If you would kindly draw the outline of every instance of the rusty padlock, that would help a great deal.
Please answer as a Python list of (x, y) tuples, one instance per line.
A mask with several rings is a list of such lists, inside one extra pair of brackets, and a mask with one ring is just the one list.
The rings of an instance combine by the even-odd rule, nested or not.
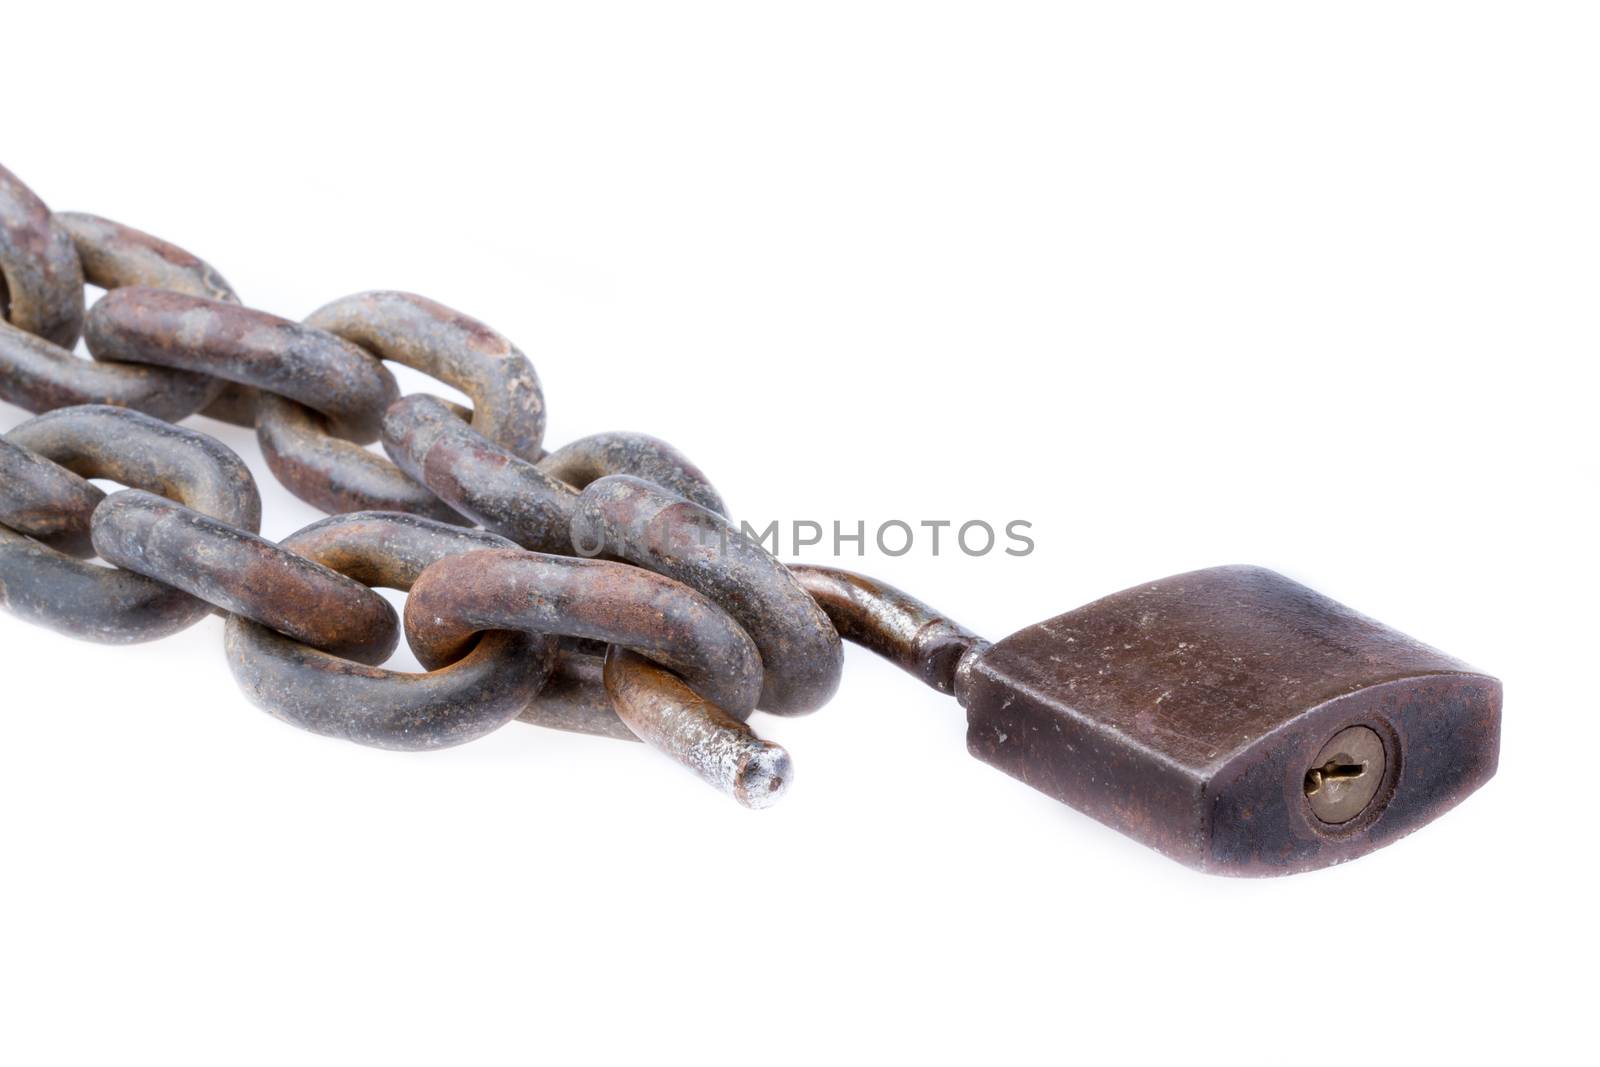
[(1501, 685), (1494, 679), (1270, 570), (1246, 566), (1216, 567), (1137, 586), (1021, 631), (993, 645), (914, 598), (870, 578), (826, 567), (792, 564), (791, 570), (844, 636), (884, 656), (941, 692), (954, 693), (968, 713), (968, 748), (976, 757), (1188, 865), (1217, 874), (1282, 875), (1342, 862), (1389, 843), (1451, 808), (1494, 774), (1498, 759)]
[(966, 656), (955, 675), (956, 695), (967, 711), (969, 751), (1007, 773), (1188, 865), (1225, 875), (1273, 875), (1308, 870), (1348, 860), (1395, 840), (1448, 810), (1494, 774), (1499, 751), (1500, 682), (1272, 571), (1230, 565), (1180, 575), (1128, 589), (1024, 630)]

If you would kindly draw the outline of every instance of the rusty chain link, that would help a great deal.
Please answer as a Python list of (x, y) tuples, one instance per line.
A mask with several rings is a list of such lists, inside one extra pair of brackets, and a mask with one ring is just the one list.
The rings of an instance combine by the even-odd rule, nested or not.
[[(225, 655), (246, 697), (278, 718), (314, 732), (384, 748), (426, 750), (468, 742), (515, 720), (648, 743), (747, 806), (764, 807), (780, 797), (793, 776), (787, 751), (758, 737), (744, 721), (755, 708), (787, 716), (815, 711), (835, 693), (842, 670), (841, 636), (864, 645), (948, 694), (960, 659), (983, 641), (897, 589), (835, 568), (785, 565), (741, 537), (717, 491), (699, 468), (665, 442), (636, 432), (593, 435), (546, 453), (544, 397), (532, 363), (502, 335), (467, 316), (414, 294), (370, 291), (331, 302), (299, 323), (245, 306), (212, 266), (167, 242), (95, 215), (53, 212), (12, 173), (0, 166), (0, 397), (38, 415), (0, 437), (0, 604), (28, 620), (90, 641), (137, 642), (173, 634), (215, 610), (225, 615)], [(276, 543), (260, 537), (260, 495), (245, 463), (220, 441), (173, 423), (197, 412), (254, 428), (269, 470), (296, 496), (332, 515)], [(470, 410), (426, 394), (402, 396), (384, 360), (410, 366), (462, 391)], [(381, 668), (403, 630), (377, 586), (407, 591), (403, 631), (425, 674)], [(85, 314), (84, 283), (107, 290)], [(96, 477), (129, 487), (107, 495), (87, 481)], [(380, 438), (389, 460), (361, 446)], [(92, 359), (72, 353), (81, 336)]]

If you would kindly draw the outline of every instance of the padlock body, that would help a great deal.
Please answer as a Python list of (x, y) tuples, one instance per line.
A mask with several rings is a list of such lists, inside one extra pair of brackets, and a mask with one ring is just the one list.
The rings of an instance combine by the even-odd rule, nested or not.
[[(1285, 874), (1341, 862), (1393, 841), (1449, 809), (1493, 775), (1499, 758), (1500, 682), (1268, 569), (1230, 565), (1192, 572), (1129, 589), (1021, 631), (970, 658), (958, 675), (957, 692), (968, 713), (968, 746), (974, 756), (1190, 866), (1218, 873), (1245, 875)], [(1352, 774), (1374, 774), (1370, 802), (1340, 823), (1324, 821), (1308, 793), (1308, 774), (1338, 749), (1341, 732), (1357, 726), (1371, 729), (1381, 743)]]

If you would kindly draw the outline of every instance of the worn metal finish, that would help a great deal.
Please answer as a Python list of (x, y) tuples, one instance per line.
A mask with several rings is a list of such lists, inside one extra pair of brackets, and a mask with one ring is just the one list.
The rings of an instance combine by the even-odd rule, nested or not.
[[(22, 424), (4, 436), (10, 445), (28, 450), (82, 478), (104, 478), (158, 492), (229, 525), (255, 531), (260, 525), (260, 498), (248, 469), (236, 454), (212, 438), (120, 407), (90, 406), (58, 409)], [(22, 617), (75, 637), (109, 643), (127, 643), (160, 638), (189, 626), (211, 610), (205, 603), (148, 577), (86, 563), (0, 526), (0, 603)], [(73, 521), (82, 522), (81, 509)]]
[(519, 716), (519, 720), (532, 725), (629, 741), (640, 740), (617, 715), (603, 680), (605, 646), (601, 646), (601, 654), (591, 654), (564, 647), (558, 649), (556, 664), (537, 695)]
[(472, 317), (416, 294), (375, 290), (346, 297), (319, 308), (304, 320), (309, 326), (335, 334), (384, 359), (404, 364), (458, 388), (472, 401), (472, 428), (512, 453), (530, 461), (540, 458), (545, 425), (545, 407), (540, 383), (530, 360), (505, 337)]
[[(0, 166), (0, 319), (20, 330), (68, 350), (75, 345), (81, 331), (84, 313), (83, 274), (70, 237), (54, 220), (47, 206), (10, 171)], [(5, 350), (0, 348), (0, 374), (6, 373)]]
[(780, 745), (758, 738), (747, 724), (729, 715), (692, 690), (674, 674), (625, 649), (613, 645), (606, 656), (604, 670), (605, 687), (620, 718), (645, 742), (669, 755), (716, 788), (748, 807), (765, 808), (777, 802), (793, 778), (790, 756)]
[(87, 360), (52, 342), (0, 323), (0, 398), (32, 412), (44, 412), (70, 406), (106, 404), (133, 409), (169, 421), (177, 421), (205, 407), (221, 394), (224, 383), (205, 375), (154, 366)]
[(404, 513), (367, 511), (332, 516), (309, 525), (283, 539), (278, 546), (341, 573), (366, 586), (409, 590), (426, 567), (447, 557), (490, 548), (516, 548), (510, 541), (486, 531), (467, 529)]
[(617, 474), (591, 483), (581, 494), (571, 524), (572, 541), (579, 551), (611, 554), (694, 587), (729, 612), (750, 633), (761, 653), (765, 678), (759, 707), (775, 714), (803, 714), (822, 706), (837, 689), (842, 669), (842, 646), (829, 618), (789, 571), (757, 544), (745, 539), (724, 517), (641, 479)]
[(107, 644), (125, 644), (155, 640), (183, 630), (208, 614), (210, 606), (159, 582), (119, 569), (98, 567), (71, 557), (0, 525), (0, 606), (28, 621), (78, 639)]
[(105, 405), (90, 405), (52, 411), (26, 421), (4, 435), (6, 440), (45, 457), (83, 478), (100, 478), (159, 493), (204, 514), (254, 532), (260, 528), (261, 501), (249, 469), (238, 455), (213, 437), (133, 411)]
[(297, 497), (325, 511), (334, 513), (371, 510), (409, 513), (452, 524), (469, 526), (471, 522), (383, 456), (332, 435), (325, 416), (297, 402), (268, 393), (261, 395), (258, 406), (257, 439), (270, 471)]
[(751, 638), (729, 615), (694, 590), (663, 576), (608, 561), (553, 556), (513, 549), (492, 549), (443, 559), (426, 569), (413, 586), (405, 608), (406, 637), (418, 659), (428, 668), (454, 661), (481, 630), (508, 630), (577, 637), (625, 646), (675, 671), (696, 691), (735, 717), (744, 718), (754, 706), (761, 687), (761, 661)]
[(537, 552), (571, 553), (570, 523), (578, 493), (570, 486), (541, 472), (534, 464), (498, 446), (461, 420), (448, 404), (433, 396), (418, 394), (403, 398), (390, 407), (383, 421), (383, 447), (398, 466), (456, 510), (491, 530)]
[(323, 331), (236, 304), (146, 287), (125, 287), (108, 292), (88, 313), (85, 338), (95, 359), (129, 361), (200, 372), (297, 400), (327, 415), (332, 433), (361, 443), (376, 440), (384, 409), (398, 396), (398, 385), (381, 362), (360, 348)]
[(112, 494), (95, 510), (91, 527), (94, 545), (102, 559), (187, 592), (228, 612), (249, 618), (313, 647), (366, 664), (382, 663), (398, 644), (398, 619), (386, 601), (359, 582), (278, 546), (250, 532), (142, 490), (127, 490)]
[[(535, 461), (542, 453), (545, 408), (537, 376), (528, 358), (500, 334), (472, 318), (420, 296), (399, 292), (361, 293), (326, 305), (304, 320), (308, 326), (339, 336), (376, 356), (405, 364), (458, 388), (472, 400), (470, 423), (480, 434), (519, 457)], [(464, 522), (457, 513), (387, 459), (330, 435), (321, 416), (292, 400), (275, 398), (262, 406), (258, 429), (262, 449), (274, 474), (299, 497), (329, 512), (373, 509), (406, 511), (450, 522)]]
[(605, 432), (578, 439), (551, 453), (536, 465), (543, 473), (581, 490), (600, 478), (618, 474), (632, 475), (656, 484), (726, 518), (728, 512), (722, 499), (705, 474), (671, 444), (646, 434), (626, 432)]
[(219, 301), (238, 303), (237, 294), (221, 274), (203, 260), (177, 246), (132, 227), (91, 214), (74, 212), (55, 213), (55, 221), (71, 238), (81, 265), (83, 281), (107, 290), (130, 286), (158, 288)]
[[(1216, 873), (1244, 875), (1284, 874), (1346, 861), (1398, 838), (1449, 809), (1493, 775), (1499, 754), (1500, 682), (1271, 571), (1253, 567), (1218, 567), (1135, 587), (1022, 631), (967, 659), (958, 674), (957, 695), (968, 711), (968, 748), (988, 763), (1185, 863)], [(1335, 826), (1317, 818), (1307, 793), (1307, 771), (1326, 765), (1328, 743), (1350, 727), (1364, 727), (1380, 737), (1387, 757), (1361, 813)]]
[(939, 692), (953, 694), (957, 667), (964, 656), (988, 644), (982, 638), (922, 602), (884, 582), (846, 570), (814, 565), (790, 564), (789, 572), (823, 609), (840, 637), (862, 646), (892, 662)]
[[(252, 702), (282, 720), (317, 733), (388, 749), (429, 750), (464, 743), (498, 729), (524, 711), (555, 663), (555, 640), (511, 631), (488, 632), (458, 661), (421, 675), (360, 664), (313, 648), (234, 614), (227, 622), (225, 648), (234, 677)], [(279, 546), (367, 585), (408, 590), (426, 566), (455, 553), (510, 545), (505, 539), (404, 514), (370, 512), (341, 515), (309, 526), (283, 540)]]
[[(21, 331), (0, 328), (0, 396), (36, 413), (77, 404), (106, 403), (133, 408), (172, 421), (199, 410), (228, 421), (254, 425), (252, 391), (191, 373), (154, 367), (91, 362), (71, 353), (83, 323), (83, 282), (110, 290), (126, 286), (153, 286), (221, 300), (237, 300), (232, 290), (212, 267), (177, 246), (111, 220), (80, 213), (49, 214), (36, 200), (15, 210), (11, 216), (25, 221), (10, 230), (0, 221), (0, 271), (6, 263), (21, 263), (13, 278), (29, 294), (45, 293), (46, 317), (58, 326), (40, 326), (37, 315), (22, 314), (16, 321)], [(6, 216), (7, 192), (16, 193), (15, 179), (0, 167), (0, 216)]]
[(257, 390), (239, 383), (219, 379), (221, 387), (216, 396), (199, 411), (202, 415), (235, 425), (253, 428), (257, 423), (259, 394)]
[[(83, 270), (84, 281), (107, 290), (128, 286), (154, 287), (215, 300), (238, 303), (237, 294), (217, 270), (194, 254), (152, 235), (117, 222), (87, 213), (57, 212), (54, 219), (71, 237)], [(201, 413), (242, 426), (255, 426), (255, 390), (227, 381)]]
[(0, 524), (33, 538), (67, 555), (82, 558), (94, 555), (88, 535), (89, 519), (104, 493), (84, 479), (37, 454), (0, 437)]

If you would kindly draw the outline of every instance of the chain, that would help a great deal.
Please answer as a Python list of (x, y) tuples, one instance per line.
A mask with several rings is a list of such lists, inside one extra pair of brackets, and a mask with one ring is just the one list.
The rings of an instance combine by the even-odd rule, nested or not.
[[(530, 360), (503, 336), (472, 318), (411, 293), (369, 291), (332, 302), (298, 323), (246, 306), (218, 272), (188, 251), (95, 215), (55, 212), (0, 166), (0, 398), (40, 414), (0, 437), (0, 603), (19, 616), (77, 638), (116, 644), (160, 639), (221, 611), (229, 666), (248, 699), (280, 719), (316, 733), (384, 748), (426, 751), (474, 740), (514, 720), (648, 743), (750, 808), (776, 802), (794, 776), (787, 751), (758, 737), (745, 721), (755, 709), (791, 716), (816, 710), (836, 692), (843, 666), (841, 636), (881, 654), (943, 693), (953, 692), (961, 662), (985, 642), (920, 602), (878, 581), (834, 568), (785, 564), (743, 537), (705, 474), (667, 442), (632, 432), (594, 435), (546, 452), (544, 394)], [(261, 498), (247, 464), (218, 440), (175, 423), (197, 413), (254, 428), (268, 468), (295, 496), (332, 515), (275, 543), (260, 536)], [(402, 396), (385, 360), (418, 369), (468, 396), (470, 409), (424, 394)], [(403, 633), (426, 673), (383, 669)], [(403, 622), (372, 586), (408, 590)], [(88, 481), (97, 477), (129, 487), (107, 495)], [(107, 292), (85, 311), (85, 282)], [(92, 359), (73, 354), (81, 336)], [(388, 459), (364, 446), (380, 439)]]

